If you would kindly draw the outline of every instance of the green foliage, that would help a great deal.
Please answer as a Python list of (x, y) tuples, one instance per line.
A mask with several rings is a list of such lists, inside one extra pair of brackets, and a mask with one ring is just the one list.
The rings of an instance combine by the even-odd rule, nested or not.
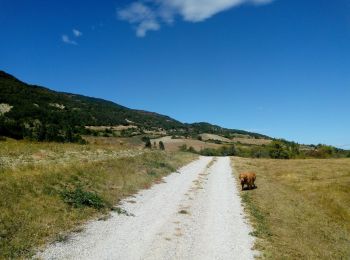
[(161, 150), (165, 150), (165, 147), (163, 142), (161, 141), (159, 141), (159, 149)]
[(229, 145), (231, 146), (223, 146), (217, 149), (211, 148), (205, 148), (199, 151), (199, 154), (206, 156), (232, 156), (236, 155), (236, 149), (234, 145)]
[(205, 149), (201, 149), (199, 152), (200, 155), (207, 156), (217, 156), (219, 155), (218, 150), (211, 148), (203, 148)]
[(209, 139), (205, 142), (211, 143), (220, 144), (224, 143), (220, 140), (214, 139)]
[(229, 145), (231, 146), (224, 146), (220, 148), (219, 147), (219, 152), (220, 152), (222, 156), (235, 156), (237, 153), (236, 149), (234, 145)]
[(191, 145), (187, 150), (188, 152), (193, 153), (197, 153), (197, 152)]
[(276, 140), (269, 145), (269, 153), (271, 158), (276, 159), (289, 159), (290, 157), (288, 150), (286, 146), (282, 141)]
[(199, 154), (205, 156), (232, 156), (236, 155), (237, 152), (235, 146), (233, 145), (227, 146), (223, 146), (217, 149), (211, 148), (205, 148), (199, 151), (199, 152), (195, 150), (192, 146), (188, 148), (187, 147), (185, 144), (179, 147), (180, 151), (184, 151)]
[(262, 138), (271, 139), (270, 137), (263, 135), (246, 131), (234, 129), (229, 129), (223, 128), (219, 126), (203, 122), (198, 123), (188, 124), (187, 125), (187, 130), (189, 133), (196, 134), (206, 133), (215, 134), (229, 138), (236, 134), (246, 135), (254, 137), (258, 139), (258, 138)]
[(152, 144), (149, 138), (147, 140), (146, 138), (145, 144), (145, 148), (147, 148), (151, 149), (152, 148)]
[(320, 144), (316, 146), (315, 146), (313, 150), (310, 150), (306, 152), (307, 157), (322, 158), (337, 158), (346, 157), (348, 156), (350, 152), (345, 150), (339, 149), (332, 146), (324, 145)]
[[(39, 141), (75, 142), (80, 140), (79, 135), (86, 134), (94, 135), (98, 136), (99, 134), (93, 131), (86, 130), (84, 126), (99, 126), (128, 125), (131, 120), (132, 124), (142, 129), (165, 129), (170, 134), (174, 136), (181, 136), (197, 138), (198, 134), (205, 133), (212, 133), (222, 135), (245, 134), (260, 138), (265, 136), (244, 131), (227, 129), (206, 123), (185, 124), (166, 116), (155, 113), (127, 108), (109, 101), (73, 94), (56, 92), (43, 87), (29, 85), (0, 70), (0, 103), (10, 104), (13, 108), (3, 116), (0, 116), (0, 135), (7, 136), (18, 139), (28, 138)], [(121, 132), (121, 136), (128, 137), (135, 135), (134, 129), (128, 129)], [(106, 129), (102, 136), (113, 136), (114, 132), (110, 129)]]
[(60, 193), (61, 197), (62, 197), (63, 201), (74, 207), (78, 208), (83, 207), (90, 207), (98, 209), (101, 209), (105, 207), (105, 203), (104, 200), (95, 193), (87, 191), (81, 190), (83, 189), (79, 187), (72, 190), (65, 190)]
[[(0, 71), (0, 103), (10, 104), (13, 108), (3, 116), (0, 116), (0, 135), (8, 136), (16, 139), (29, 138), (39, 141), (45, 140), (56, 141), (64, 141), (68, 140), (75, 141), (74, 136), (85, 133), (84, 126), (89, 125), (127, 125), (129, 120), (138, 126), (148, 128), (154, 127), (166, 129), (184, 128), (183, 124), (169, 117), (144, 111), (129, 109), (109, 101), (72, 94), (56, 92), (42, 87), (29, 85), (4, 72)], [(73, 138), (66, 137), (67, 128), (71, 128)], [(111, 129), (106, 129), (105, 134), (110, 136), (112, 133)]]
[[(261, 138), (272, 139), (268, 136), (235, 129), (229, 129), (203, 122), (190, 124), (185, 124), (166, 116), (144, 111), (130, 109), (106, 100), (66, 93), (56, 92), (43, 87), (27, 84), (0, 70), (0, 103), (10, 104), (11, 110), (0, 116), (0, 135), (17, 139), (28, 139), (38, 141), (71, 142), (86, 143), (80, 135), (111, 136), (116, 136), (111, 127), (102, 132), (86, 129), (85, 126), (101, 126), (128, 125), (131, 120), (133, 125), (139, 127), (137, 131), (133, 128), (122, 130), (120, 136), (129, 137), (142, 134), (147, 129), (164, 129), (174, 138), (190, 137), (201, 141), (200, 133), (210, 133), (231, 138), (236, 135), (247, 135), (257, 139)], [(314, 150), (300, 151), (300, 145), (295, 143), (282, 140), (275, 140), (270, 146), (257, 148), (253, 146), (245, 150), (238, 148), (235, 154), (240, 156), (262, 158), (268, 157), (285, 159), (290, 158), (305, 158), (309, 157), (324, 158), (330, 158), (347, 157), (348, 151), (329, 146), (323, 145), (314, 146)], [(222, 151), (205, 150), (201, 153), (210, 154), (221, 154), (226, 152)], [(188, 151), (187, 146), (181, 149)], [(221, 141), (211, 141), (219, 144)]]

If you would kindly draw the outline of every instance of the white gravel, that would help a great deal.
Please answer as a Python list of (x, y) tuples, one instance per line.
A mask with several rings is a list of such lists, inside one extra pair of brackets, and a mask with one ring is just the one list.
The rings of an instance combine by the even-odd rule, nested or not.
[(165, 259), (254, 259), (254, 253), (252, 249), (254, 239), (248, 234), (251, 230), (245, 219), (239, 195), (228, 157), (215, 159), (214, 163), (208, 168), (209, 162), (213, 159), (209, 157), (201, 157), (200, 159), (186, 166), (165, 178), (163, 183), (155, 185), (150, 189), (142, 191), (135, 196), (124, 200), (121, 207), (135, 216), (119, 215), (115, 212), (107, 221), (93, 221), (87, 224), (83, 232), (72, 235), (67, 242), (52, 244), (37, 256), (46, 259)]

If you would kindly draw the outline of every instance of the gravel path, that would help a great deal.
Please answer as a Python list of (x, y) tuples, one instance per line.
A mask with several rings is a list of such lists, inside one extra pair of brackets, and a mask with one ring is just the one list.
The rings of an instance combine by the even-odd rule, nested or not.
[(252, 250), (253, 238), (249, 236), (250, 228), (245, 221), (240, 199), (233, 176), (229, 158), (217, 158), (201, 157), (200, 159), (186, 166), (165, 178), (163, 183), (155, 185), (150, 189), (142, 191), (134, 197), (124, 200), (121, 207), (135, 216), (119, 215), (115, 213), (105, 221), (96, 221), (90, 222), (82, 233), (72, 235), (67, 242), (52, 244), (38, 256), (45, 259), (197, 259), (254, 259), (254, 251)]

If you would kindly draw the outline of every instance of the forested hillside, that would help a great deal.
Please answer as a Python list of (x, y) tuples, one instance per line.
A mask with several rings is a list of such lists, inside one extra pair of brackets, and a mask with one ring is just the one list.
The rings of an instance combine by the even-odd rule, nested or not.
[(268, 138), (259, 134), (251, 133), (244, 131), (227, 129), (207, 123), (203, 123), (185, 124), (166, 116), (151, 112), (131, 109), (112, 102), (100, 99), (73, 94), (53, 91), (47, 88), (39, 86), (26, 84), (6, 72), (0, 71), (0, 135), (7, 136), (18, 139), (27, 138), (40, 141), (63, 141), (72, 142), (81, 141), (80, 134), (91, 134), (84, 126), (104, 126), (127, 125), (131, 124), (145, 130), (161, 129), (165, 131), (169, 134), (174, 134), (191, 135), (203, 133), (214, 133), (222, 135), (239, 134), (249, 135), (256, 138)]

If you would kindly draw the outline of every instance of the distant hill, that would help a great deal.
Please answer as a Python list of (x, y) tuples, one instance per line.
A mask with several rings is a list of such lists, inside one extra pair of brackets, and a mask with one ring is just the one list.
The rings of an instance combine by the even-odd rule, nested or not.
[(86, 126), (98, 126), (135, 125), (141, 129), (148, 130), (161, 129), (171, 134), (180, 134), (189, 135), (205, 133), (209, 133), (218, 134), (224, 136), (236, 134), (240, 134), (250, 136), (256, 138), (270, 138), (263, 135), (240, 130), (228, 129), (207, 123), (200, 123), (186, 124), (164, 115), (146, 111), (131, 109), (115, 103), (106, 100), (68, 93), (54, 91), (44, 87), (24, 83), (13, 76), (3, 71), (0, 71), (0, 135), (7, 136), (19, 139), (27, 137), (40, 141), (46, 140), (53, 141), (77, 141), (79, 134), (86, 133)]

